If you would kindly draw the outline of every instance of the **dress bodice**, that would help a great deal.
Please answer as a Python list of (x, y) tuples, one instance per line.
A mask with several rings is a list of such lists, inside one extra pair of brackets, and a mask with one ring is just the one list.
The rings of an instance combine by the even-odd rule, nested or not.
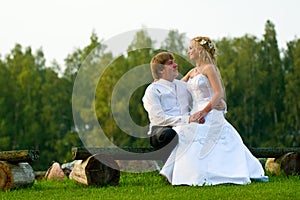
[(192, 96), (193, 102), (193, 110), (196, 111), (204, 108), (209, 101), (210, 101), (214, 94), (212, 87), (207, 77), (208, 76), (202, 75), (204, 74), (199, 74), (194, 77), (189, 79), (187, 83), (187, 87)]

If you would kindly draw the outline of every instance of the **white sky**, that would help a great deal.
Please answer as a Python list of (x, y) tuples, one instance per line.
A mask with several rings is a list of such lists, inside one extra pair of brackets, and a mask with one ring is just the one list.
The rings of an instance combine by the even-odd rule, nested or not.
[(62, 65), (64, 64), (63, 60), (69, 54), (73, 52), (75, 48), (82, 48), (89, 44), (89, 38), (94, 30), (100, 39), (106, 40), (116, 35), (144, 27), (149, 28), (175, 29), (191, 38), (198, 35), (205, 35), (209, 36), (213, 39), (218, 39), (222, 37), (240, 37), (246, 34), (254, 35), (259, 38), (263, 37), (265, 24), (268, 19), (274, 23), (277, 34), (277, 39), (281, 48), (285, 48), (286, 42), (300, 37), (300, 27), (299, 23), (300, 17), (300, 0), (177, 0), (149, 0), (145, 1), (141, 0), (0, 0), (0, 54), (3, 56), (9, 53), (16, 43), (22, 44), (23, 48), (28, 46), (32, 47), (34, 53), (38, 48), (42, 48), (48, 63), (56, 59)]

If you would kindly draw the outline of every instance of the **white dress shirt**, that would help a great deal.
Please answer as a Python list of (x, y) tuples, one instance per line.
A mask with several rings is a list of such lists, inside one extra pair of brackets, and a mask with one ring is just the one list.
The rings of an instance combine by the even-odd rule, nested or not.
[(148, 112), (148, 116), (150, 121), (150, 130), (148, 134), (152, 133), (151, 132), (151, 127), (155, 125), (164, 126), (176, 126), (190, 123), (189, 122), (189, 113), (192, 100), (191, 96), (186, 87), (186, 82), (181, 81), (176, 79), (172, 82), (163, 79), (159, 79), (158, 81), (152, 83), (148, 86), (142, 99), (145, 110)]

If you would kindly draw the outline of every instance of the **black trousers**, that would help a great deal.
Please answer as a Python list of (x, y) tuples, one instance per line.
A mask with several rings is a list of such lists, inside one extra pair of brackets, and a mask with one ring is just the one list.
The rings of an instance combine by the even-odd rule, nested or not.
[(176, 132), (176, 131), (173, 130), (171, 126), (153, 126), (152, 128), (152, 132), (150, 138), (150, 145), (156, 149), (158, 149), (156, 150), (162, 149), (161, 156), (162, 154), (162, 160), (165, 164), (165, 162), (168, 158), (171, 152), (178, 143), (178, 136)]

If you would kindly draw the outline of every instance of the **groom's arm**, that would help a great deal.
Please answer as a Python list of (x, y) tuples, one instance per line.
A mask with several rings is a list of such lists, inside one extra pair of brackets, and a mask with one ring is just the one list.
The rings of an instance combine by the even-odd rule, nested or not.
[[(175, 108), (179, 106), (177, 105), (170, 105), (170, 102), (175, 102), (173, 101), (169, 101), (168, 98), (171, 98), (166, 95), (164, 95), (163, 91), (157, 90), (158, 89), (151, 87), (153, 88), (147, 88), (145, 92), (145, 94), (142, 100), (143, 101), (143, 105), (148, 114), (149, 119), (151, 123), (151, 124), (155, 125), (166, 126), (176, 126), (180, 125), (187, 124), (190, 122), (190, 116), (188, 115), (182, 115), (180, 114), (181, 112), (179, 107), (177, 112), (176, 113), (176, 109), (172, 111), (168, 110), (170, 108)], [(165, 108), (162, 104), (167, 104), (169, 108)]]

